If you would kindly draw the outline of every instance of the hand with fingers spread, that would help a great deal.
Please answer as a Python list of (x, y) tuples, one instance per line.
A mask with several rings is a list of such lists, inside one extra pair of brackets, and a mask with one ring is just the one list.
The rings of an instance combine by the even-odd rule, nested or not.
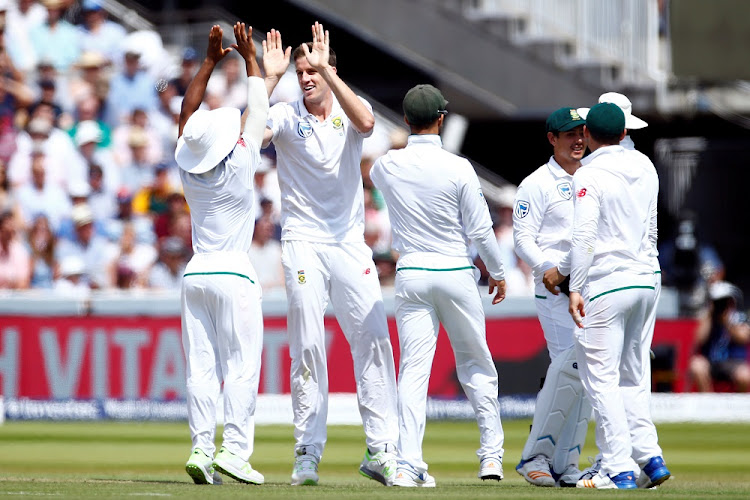
[(575, 323), (579, 328), (583, 328), (583, 320), (582, 318), (586, 316), (584, 309), (583, 299), (580, 293), (574, 292), (570, 292), (569, 301), (569, 311)]
[(329, 32), (323, 28), (323, 25), (316, 21), (312, 28), (313, 41), (311, 50), (307, 47), (307, 43), (302, 45), (303, 50), (309, 64), (314, 68), (319, 71), (327, 68), (329, 60), (329, 53), (330, 41)]
[(273, 29), (267, 33), (267, 39), (262, 42), (263, 50), (263, 64), (266, 78), (273, 78), (280, 79), (286, 71), (290, 63), (291, 47), (287, 47), (284, 51), (280, 31)]
[(222, 48), (223, 35), (223, 31), (221, 27), (215, 24), (211, 29), (209, 36), (209, 40), (206, 57), (212, 61), (215, 64), (222, 60), (222, 59), (233, 50), (233, 47)]
[(506, 280), (496, 280), (490, 276), (488, 282), (489, 284), (489, 294), (492, 295), (495, 291), (495, 287), (497, 287), (497, 291), (492, 301), (493, 305), (497, 304), (504, 300), (506, 296)]
[(233, 46), (246, 61), (256, 58), (256, 48), (252, 38), (252, 27), (246, 27), (244, 23), (237, 22), (234, 26), (234, 33), (236, 42)]

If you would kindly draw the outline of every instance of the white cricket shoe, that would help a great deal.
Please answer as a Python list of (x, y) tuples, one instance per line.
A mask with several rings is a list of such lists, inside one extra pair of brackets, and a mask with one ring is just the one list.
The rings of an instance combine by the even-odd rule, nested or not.
[(195, 484), (212, 484), (221, 485), (221, 479), (214, 469), (212, 458), (200, 449), (196, 448), (192, 453), (187, 462), (185, 467), (186, 471), (191, 477)]
[(551, 473), (549, 460), (546, 456), (539, 454), (528, 460), (522, 460), (516, 467), (516, 471), (526, 479), (532, 485), (544, 487), (554, 487), (555, 481)]
[(214, 459), (213, 464), (216, 470), (240, 482), (259, 485), (264, 484), (264, 476), (259, 472), (253, 469), (249, 462), (242, 459), (236, 455), (222, 447)]
[(499, 481), (504, 479), (502, 461), (502, 457), (496, 456), (486, 456), (480, 462), (480, 469), (478, 475), (479, 478), (483, 480), (494, 480)]
[(436, 487), (436, 480), (426, 472), (419, 473), (413, 466), (404, 461), (399, 461), (395, 477), (393, 481), (393, 486), (406, 487)]
[(601, 472), (590, 479), (580, 479), (575, 486), (578, 488), (611, 489), (636, 489), (635, 475), (633, 471), (628, 471), (613, 475), (608, 475)]
[(304, 448), (301, 448), (296, 451), (296, 456), (292, 474), (291, 477), (291, 485), (295, 486), (300, 485), (313, 486), (317, 485), (319, 480), (318, 471), (318, 458), (311, 454), (307, 454)]
[(398, 464), (397, 456), (391, 453), (384, 451), (380, 451), (372, 455), (368, 448), (359, 469), (360, 473), (364, 476), (377, 481), (386, 486), (392, 486)]

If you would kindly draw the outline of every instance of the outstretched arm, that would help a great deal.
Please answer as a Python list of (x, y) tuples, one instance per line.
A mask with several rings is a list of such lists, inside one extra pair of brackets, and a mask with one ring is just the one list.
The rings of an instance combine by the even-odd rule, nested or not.
[[(273, 28), (267, 35), (266, 40), (262, 42), (263, 50), (263, 63), (265, 74), (264, 82), (266, 88), (267, 96), (270, 97), (273, 91), (286, 71), (290, 63), (291, 47), (284, 50), (282, 44), (281, 33)], [(273, 134), (270, 128), (266, 127), (264, 131), (263, 138), (262, 147), (266, 147), (271, 141)]]
[(246, 28), (244, 23), (237, 22), (234, 27), (237, 50), (244, 59), (246, 64), (246, 71), (248, 78), (248, 104), (242, 116), (241, 123), (243, 134), (260, 149), (263, 138), (268, 112), (268, 99), (262, 77), (261, 71), (256, 58), (256, 48), (252, 38), (252, 27)]
[(321, 76), (327, 82), (353, 126), (360, 133), (367, 134), (373, 129), (375, 121), (372, 113), (346, 84), (340, 78), (337, 74), (336, 68), (329, 65), (329, 55), (330, 41), (329, 32), (324, 29), (322, 24), (317, 22), (312, 26), (313, 42), (312, 50), (308, 49), (307, 44), (302, 45), (307, 61)]
[(187, 89), (182, 103), (179, 121), (178, 137), (181, 137), (185, 125), (190, 117), (199, 107), (203, 99), (208, 81), (217, 63), (223, 59), (227, 54), (233, 50), (233, 47), (222, 48), (222, 44), (223, 30), (217, 25), (213, 25), (209, 34), (209, 40), (207, 54), (199, 70), (190, 83)]
[(268, 97), (270, 97), (273, 91), (286, 71), (290, 63), (291, 47), (287, 47), (284, 51), (280, 31), (273, 29), (267, 33), (267, 39), (262, 42), (263, 50), (263, 63), (265, 74), (264, 82), (266, 86)]

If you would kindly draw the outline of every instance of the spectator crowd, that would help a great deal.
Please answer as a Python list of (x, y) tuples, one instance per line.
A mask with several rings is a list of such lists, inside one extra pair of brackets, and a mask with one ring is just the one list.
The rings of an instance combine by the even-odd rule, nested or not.
[[(183, 269), (192, 254), (190, 214), (182, 192), (174, 155), (181, 100), (203, 57), (192, 47), (175, 48), (179, 55), (171, 56), (155, 31), (130, 31), (110, 17), (99, 0), (0, 0), (0, 290), (45, 289), (76, 296), (86, 296), (93, 290), (130, 289), (180, 290)], [(664, 284), (679, 289), (681, 314), (701, 317), (691, 369), (698, 390), (708, 390), (710, 378), (726, 378), (747, 391), (750, 377), (745, 354), (749, 340), (745, 318), (726, 311), (725, 293), (716, 299), (716, 283), (724, 283), (724, 270), (717, 252), (694, 237), (695, 217), (689, 214), (680, 221), (678, 234), (660, 246)], [(256, 223), (252, 247), (248, 251), (264, 290), (284, 289), (280, 239), (280, 194), (276, 175), (275, 154), (272, 147), (263, 151), (263, 163), (255, 174)], [(391, 232), (386, 203), (369, 178), (369, 169), (380, 154), (406, 146), (407, 131), (376, 124), (375, 134), (366, 140), (361, 164), (365, 205), (365, 240), (372, 249), (382, 286), (393, 286), (397, 257), (391, 249)], [(509, 296), (534, 296), (531, 271), (513, 252), (512, 217), (515, 187), (506, 185), (490, 208), (506, 271)], [(226, 57), (209, 81), (203, 106), (211, 110), (223, 106), (243, 107), (246, 89), (239, 57)], [(271, 97), (271, 103), (297, 100), (301, 95), (293, 74), (287, 74)], [(488, 273), (478, 255), (475, 260), (481, 285), (487, 283)], [(742, 312), (735, 292), (729, 306)], [(173, 56), (177, 64), (164, 66)]]
[[(0, 289), (54, 289), (84, 294), (91, 290), (142, 288), (179, 289), (182, 270), (192, 253), (190, 220), (173, 157), (182, 96), (199, 66), (201, 56), (191, 47), (184, 47), (174, 74), (166, 74), (159, 58), (169, 57), (155, 32), (131, 32), (109, 17), (99, 0), (0, 0), (0, 279)], [(250, 254), (264, 289), (284, 288), (280, 256), (280, 198), (273, 148), (263, 152), (263, 164), (254, 176), (258, 218)], [(382, 285), (393, 285), (396, 257), (390, 248), (390, 225), (384, 201), (369, 179), (369, 168), (377, 156), (406, 144), (406, 130), (381, 131), (365, 144), (362, 169), (365, 194), (366, 240), (373, 250)], [(239, 57), (227, 57), (209, 82), (204, 105), (209, 109), (225, 106), (242, 107), (246, 91)], [(511, 191), (497, 211), (497, 235), (509, 254), (508, 266), (518, 294), (531, 294), (531, 275), (512, 254), (512, 235), (508, 225), (513, 195)], [(288, 83), (277, 88), (270, 101), (295, 100), (301, 95), (292, 74)], [(487, 277), (480, 259), (476, 258), (484, 281)]]

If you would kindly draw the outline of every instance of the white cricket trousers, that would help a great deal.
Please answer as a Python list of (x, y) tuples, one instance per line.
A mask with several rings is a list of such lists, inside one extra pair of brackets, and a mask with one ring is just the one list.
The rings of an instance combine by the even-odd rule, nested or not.
[(585, 307), (584, 328), (576, 331), (576, 352), (583, 385), (593, 407), (596, 424), (596, 442), (602, 457), (601, 470), (610, 475), (633, 470), (633, 460), (642, 466), (649, 458), (662, 454), (650, 412), (650, 345), (654, 330), (645, 326), (655, 317), (657, 276), (646, 277), (636, 274), (631, 281), (622, 281), (620, 286), (613, 286), (608, 290), (600, 291), (588, 298), (587, 285), (584, 289)]
[(285, 274), (288, 309), (288, 323), (291, 364), (290, 376), (294, 424), (295, 450), (305, 448), (306, 453), (321, 459), (327, 438), (326, 425), (328, 409), (328, 380), (324, 315), (330, 298), (338, 322), (349, 344), (352, 355), (358, 402), (368, 449), (374, 453), (394, 450), (398, 439), (398, 421), (396, 405), (396, 381), (393, 355), (376, 267), (372, 259), (372, 250), (363, 242), (327, 244), (304, 241), (282, 241), (282, 262)]
[(569, 302), (569, 297), (561, 292), (557, 295), (549, 293), (543, 285), (537, 285), (535, 289), (535, 305), (540, 324), (542, 328), (551, 360), (555, 359), (559, 354), (573, 347), (574, 343), (573, 333), (576, 326), (568, 312)]
[(187, 396), (188, 417), (193, 449), (199, 448), (212, 457), (215, 451), (216, 407), (222, 384), (224, 396), (224, 426), (222, 446), (245, 460), (249, 459), (252, 448), (252, 417), (255, 411), (260, 373), (263, 330), (261, 305), (262, 295), (255, 273), (245, 252), (217, 252), (209, 254), (195, 254), (188, 264), (183, 280), (181, 297), (183, 346), (186, 358)]
[(504, 435), (501, 422), (498, 398), (498, 374), (486, 342), (485, 315), (473, 269), (451, 270), (428, 270), (407, 269), (398, 271), (395, 285), (396, 291), (395, 304), (400, 346), (399, 390), (398, 397), (399, 421), (399, 456), (422, 473), (428, 468), (422, 457), (422, 445), (425, 429), (427, 392), (440, 324), (445, 327), (455, 356), (457, 376), (474, 410), (480, 430), (480, 448), (476, 451), (480, 460), (487, 456), (503, 456)]

